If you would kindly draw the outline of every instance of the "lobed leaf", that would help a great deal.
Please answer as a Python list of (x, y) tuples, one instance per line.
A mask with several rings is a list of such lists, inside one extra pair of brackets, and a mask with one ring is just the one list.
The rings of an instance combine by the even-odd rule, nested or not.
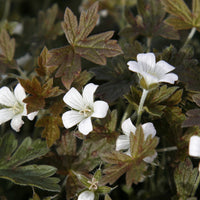
[(51, 66), (47, 66), (48, 53), (48, 49), (45, 47), (44, 47), (39, 57), (38, 58), (38, 66), (40, 67), (36, 68), (36, 73), (37, 71), (38, 75), (42, 76), (46, 76), (48, 77), (55, 71), (58, 66), (57, 65)]
[(54, 167), (46, 165), (29, 165), (25, 166), (22, 166), (15, 169), (14, 170), (9, 168), (7, 169), (0, 169), (0, 178), (8, 179), (16, 184), (22, 185), (25, 186), (31, 186), (39, 188), (45, 190), (56, 192), (60, 191), (60, 186), (59, 188), (58, 182), (60, 181), (58, 178), (50, 177), (51, 176), (55, 173), (57, 169)]
[(44, 116), (36, 122), (36, 127), (44, 127), (44, 130), (42, 132), (42, 137), (46, 139), (48, 147), (51, 147), (54, 143), (56, 140), (60, 138), (60, 128), (58, 128), (63, 126), (62, 119), (61, 120), (60, 116)]
[(50, 176), (54, 175), (57, 169), (54, 167), (46, 165), (33, 165), (21, 166), (21, 165), (40, 157), (48, 153), (49, 149), (47, 147), (45, 142), (38, 139), (34, 141), (29, 137), (25, 138), (22, 142), (17, 148), (18, 143), (13, 134), (6, 134), (4, 137), (0, 138), (0, 178), (6, 179), (11, 181), (17, 184), (26, 186), (26, 185), (40, 188), (44, 190), (55, 191), (61, 190), (58, 184), (59, 180), (60, 179), (51, 177)]
[(181, 162), (177, 168), (175, 169), (174, 174), (174, 179), (176, 184), (177, 192), (180, 197), (190, 197), (192, 191), (198, 175), (198, 169), (193, 167), (191, 160), (188, 157), (185, 161)]

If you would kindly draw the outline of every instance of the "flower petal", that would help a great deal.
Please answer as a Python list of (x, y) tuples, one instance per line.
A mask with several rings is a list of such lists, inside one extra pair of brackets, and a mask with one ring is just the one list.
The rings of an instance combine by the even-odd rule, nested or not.
[(38, 111), (34, 111), (36, 112), (29, 113), (27, 116), (27, 117), (29, 120), (33, 120), (38, 113)]
[(152, 163), (157, 156), (157, 152), (155, 152), (155, 154), (151, 156), (145, 157), (143, 160), (147, 163)]
[(155, 67), (155, 63), (156, 61), (154, 53), (141, 53), (137, 55), (137, 60), (139, 65), (141, 65), (144, 71), (149, 71), (150, 69), (150, 71), (154, 69)]
[(155, 67), (159, 70), (162, 70), (163, 74), (165, 74), (175, 69), (175, 67), (174, 67), (163, 60), (157, 62)]
[(79, 132), (80, 132), (85, 135), (88, 135), (90, 131), (91, 132), (93, 129), (91, 119), (91, 117), (89, 117), (83, 120), (78, 124), (78, 128)]
[(94, 200), (95, 197), (94, 192), (86, 190), (86, 191), (80, 193), (79, 197), (78, 195), (78, 200)]
[(127, 119), (122, 123), (122, 127), (121, 127), (124, 134), (128, 136), (129, 136), (131, 132), (134, 134), (135, 134), (136, 128), (132, 123), (129, 117), (128, 119)]
[(135, 61), (130, 61), (126, 64), (129, 66), (129, 70), (133, 71), (134, 72), (141, 73), (141, 69), (137, 62)]
[(169, 83), (174, 84), (174, 82), (178, 80), (178, 76), (176, 74), (172, 73), (169, 73), (165, 75), (158, 81), (161, 82), (165, 82)]
[(21, 127), (24, 123), (24, 120), (23, 122), (22, 117), (20, 113), (19, 115), (15, 115), (11, 121), (11, 125), (12, 129), (13, 129), (17, 132), (19, 132)]
[(196, 157), (200, 157), (200, 137), (198, 136), (193, 136), (190, 138), (189, 147), (189, 155), (192, 156)]
[(116, 151), (127, 149), (129, 149), (130, 145), (129, 138), (129, 136), (125, 135), (121, 135), (117, 138), (116, 143)]
[(83, 95), (83, 99), (86, 105), (93, 105), (94, 99), (94, 94), (98, 86), (99, 85), (92, 84), (94, 83), (90, 83), (88, 84), (84, 87), (82, 95)]
[(82, 110), (84, 108), (84, 104), (83, 99), (80, 93), (75, 88), (71, 88), (65, 95), (63, 98), (64, 102), (69, 106), (72, 108), (76, 109), (77, 110)]
[(149, 122), (142, 125), (142, 126), (144, 134), (144, 138), (146, 141), (146, 139), (150, 134), (152, 137), (153, 138), (156, 134), (156, 129), (154, 127), (153, 123)]
[(16, 98), (19, 102), (24, 104), (23, 101), (26, 97), (26, 94), (24, 89), (21, 85), (21, 84), (18, 83), (14, 90), (14, 94)]
[(80, 113), (76, 111), (72, 110), (70, 111), (65, 112), (62, 116), (62, 120), (65, 128), (67, 128), (67, 129), (72, 127), (77, 124), (84, 119), (84, 116)]
[(5, 108), (4, 109), (0, 109), (0, 126), (3, 122), (4, 123), (8, 121), (13, 118), (15, 114), (14, 113), (11, 109)]
[(3, 86), (0, 90), (0, 104), (5, 105), (11, 107), (16, 103), (16, 99), (14, 95), (10, 90), (9, 88), (4, 86), (4, 88)]
[(107, 114), (108, 109), (109, 107), (107, 102), (103, 101), (98, 101), (94, 102), (93, 108), (94, 110), (93, 114), (90, 116), (94, 117), (99, 118), (104, 118)]

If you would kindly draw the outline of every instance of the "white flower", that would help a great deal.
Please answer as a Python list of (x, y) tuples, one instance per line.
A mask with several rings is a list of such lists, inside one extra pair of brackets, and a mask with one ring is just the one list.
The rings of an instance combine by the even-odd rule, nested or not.
[[(116, 151), (128, 149), (129, 150), (125, 153), (129, 155), (130, 155), (130, 138), (129, 138), (131, 131), (134, 135), (135, 134), (136, 128), (132, 123), (129, 117), (128, 119), (123, 122), (122, 125), (122, 130), (125, 135), (120, 135), (117, 140), (116, 143)], [(144, 134), (144, 138), (146, 141), (146, 139), (150, 134), (153, 138), (156, 134), (156, 131), (152, 123), (149, 122), (144, 124), (143, 123), (142, 127)], [(157, 153), (154, 154), (154, 155), (146, 157), (143, 160), (148, 163), (154, 162), (152, 161), (157, 157)]]
[(4, 107), (0, 109), (0, 125), (10, 120), (11, 120), (11, 128), (18, 132), (20, 131), (20, 128), (24, 123), (22, 119), (22, 116), (27, 116), (29, 120), (33, 120), (35, 116), (36, 116), (38, 112), (33, 112), (27, 115), (27, 112), (26, 105), (23, 101), (26, 96), (24, 89), (20, 84), (17, 84), (17, 85), (14, 90), (14, 93), (10, 91), (10, 89), (9, 88), (5, 86), (1, 88), (0, 89), (0, 104)]
[(80, 193), (79, 197), (78, 195), (78, 200), (94, 200), (95, 197), (94, 192), (86, 190), (86, 191)]
[(108, 109), (109, 108), (107, 103), (103, 101), (95, 101), (94, 103), (94, 93), (96, 90), (98, 86), (92, 83), (88, 84), (87, 84), (83, 90), (82, 97), (81, 95), (75, 88), (71, 88), (65, 95), (63, 99), (65, 103), (73, 109), (73, 110), (65, 112), (62, 116), (62, 120), (64, 125), (67, 129), (72, 127), (77, 124), (78, 124), (78, 130), (85, 135), (86, 135), (93, 130), (91, 119), (91, 117), (99, 118), (103, 118), (106, 116)]
[(200, 137), (198, 136), (193, 136), (190, 138), (189, 147), (189, 155), (195, 157), (200, 157)]
[(152, 53), (142, 53), (137, 55), (137, 62), (135, 61), (130, 61), (127, 63), (129, 66), (129, 70), (136, 72), (141, 76), (143, 77), (146, 83), (147, 87), (148, 87), (153, 84), (161, 82), (165, 82), (169, 83), (174, 84), (174, 82), (178, 80), (178, 76), (177, 75), (173, 73), (168, 73), (176, 68), (174, 68), (174, 67), (163, 60), (161, 60), (156, 63), (155, 55)]

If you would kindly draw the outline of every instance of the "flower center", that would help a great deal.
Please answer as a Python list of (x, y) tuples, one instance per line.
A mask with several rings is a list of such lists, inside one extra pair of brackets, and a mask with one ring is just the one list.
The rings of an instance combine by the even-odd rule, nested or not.
[(93, 112), (93, 110), (88, 106), (87, 105), (84, 109), (80, 110), (80, 113), (84, 115), (84, 117), (89, 117)]
[(11, 108), (14, 113), (14, 114), (18, 114), (23, 112), (24, 108), (24, 106), (18, 102), (16, 102), (13, 106), (12, 108)]
[(88, 181), (89, 184), (91, 184), (89, 188), (89, 190), (93, 191), (96, 190), (97, 190), (98, 186), (98, 182), (93, 176), (92, 181)]

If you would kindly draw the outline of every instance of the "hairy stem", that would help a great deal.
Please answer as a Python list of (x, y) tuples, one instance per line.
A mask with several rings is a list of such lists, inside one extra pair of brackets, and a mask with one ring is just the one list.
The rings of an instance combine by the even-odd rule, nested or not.
[(197, 28), (193, 27), (190, 32), (182, 48), (184, 48), (189, 42), (193, 37), (196, 31), (196, 29)]
[(138, 123), (140, 123), (143, 110), (143, 106), (148, 93), (148, 90), (144, 89), (143, 90), (143, 91), (140, 101), (137, 113), (138, 113), (137, 121), (136, 126), (140, 124)]
[(9, 14), (10, 8), (11, 0), (6, 0), (5, 3), (4, 12), (2, 18), (2, 20), (6, 20)]

